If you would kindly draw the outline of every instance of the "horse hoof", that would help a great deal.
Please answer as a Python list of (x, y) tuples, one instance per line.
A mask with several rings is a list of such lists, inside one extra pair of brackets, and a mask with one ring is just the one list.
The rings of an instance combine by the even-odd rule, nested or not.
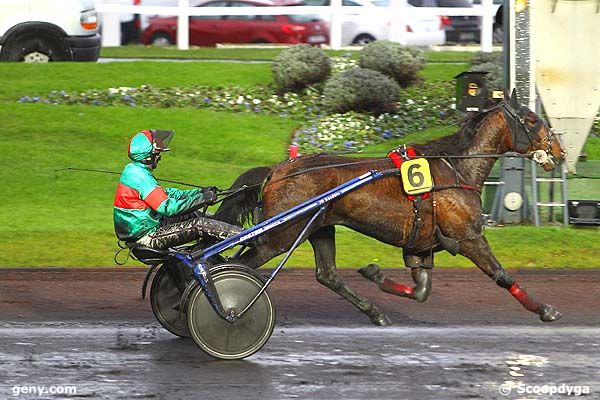
[(392, 324), (391, 320), (385, 314), (381, 314), (373, 317), (371, 319), (373, 323), (374, 324), (378, 326), (387, 326)]
[(553, 306), (551, 305), (542, 305), (542, 306), (538, 312), (540, 316), (540, 320), (543, 322), (553, 322), (558, 320), (562, 318), (563, 315)]
[(375, 264), (370, 264), (358, 270), (359, 273), (364, 277), (374, 282), (380, 284), (383, 280), (383, 276), (381, 272), (379, 267)]

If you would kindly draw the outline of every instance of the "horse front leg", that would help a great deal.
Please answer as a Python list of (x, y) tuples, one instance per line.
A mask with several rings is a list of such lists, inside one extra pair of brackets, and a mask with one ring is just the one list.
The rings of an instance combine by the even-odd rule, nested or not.
[(402, 297), (410, 298), (419, 302), (423, 302), (427, 300), (432, 288), (432, 280), (433, 254), (428, 254), (424, 256), (414, 255), (405, 253), (404, 258), (406, 266), (411, 268), (411, 274), (413, 281), (416, 285), (413, 287), (396, 282), (391, 279), (385, 277), (378, 266), (373, 263), (357, 271), (366, 278), (376, 283), (382, 291)]
[(539, 302), (526, 292), (503, 268), (493, 254), (485, 237), (480, 238), (467, 241), (461, 243), (460, 254), (468, 258), (472, 261), (487, 275), (495, 281), (497, 285), (505, 289), (526, 309), (539, 315), (542, 322), (552, 322), (562, 318), (562, 315), (554, 306)]
[(335, 230), (334, 226), (325, 226), (314, 233), (308, 238), (315, 253), (316, 273), (316, 277), (317, 281), (335, 292), (351, 303), (362, 312), (368, 316), (375, 325), (383, 326), (391, 323), (388, 317), (382, 312), (368, 299), (361, 296), (347, 286), (339, 276), (337, 272), (335, 261)]

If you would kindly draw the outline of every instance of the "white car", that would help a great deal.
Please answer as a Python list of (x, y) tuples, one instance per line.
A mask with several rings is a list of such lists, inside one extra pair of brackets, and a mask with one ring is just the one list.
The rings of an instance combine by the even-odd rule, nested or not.
[[(377, 39), (390, 39), (390, 27), (394, 20), (389, 16), (381, 17), (382, 13), (362, 14), (358, 12), (353, 13), (349, 7), (361, 7), (376, 8), (389, 6), (389, 0), (341, 0), (345, 13), (342, 17), (342, 45), (364, 45)], [(407, 46), (427, 46), (444, 44), (446, 40), (443, 18), (439, 17), (429, 17), (409, 20), (406, 29)], [(308, 6), (330, 6), (330, 0), (305, 0), (300, 4)], [(324, 15), (324, 19), (328, 19), (330, 14)], [(408, 3), (406, 7), (413, 7)]]
[(97, 14), (91, 0), (62, 0), (59, 5), (55, 0), (0, 0), (0, 61), (48, 62), (53, 61), (97, 61), (100, 51), (100, 37), (98, 33), (98, 25)]

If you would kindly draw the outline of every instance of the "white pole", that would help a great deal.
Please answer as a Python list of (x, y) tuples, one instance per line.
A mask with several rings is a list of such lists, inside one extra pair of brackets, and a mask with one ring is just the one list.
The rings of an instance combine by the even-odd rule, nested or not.
[(187, 7), (189, 7), (189, 0), (179, 0), (178, 7), (177, 39), (177, 45), (178, 49), (183, 50), (189, 50), (189, 16), (187, 11)]
[(330, 21), (330, 45), (332, 49), (337, 50), (341, 49), (342, 45), (342, 15), (343, 11), (342, 6), (342, 0), (331, 0), (330, 7), (331, 16)]
[(390, 35), (389, 37), (391, 41), (397, 42), (403, 45), (407, 44), (406, 26), (408, 25), (408, 19), (406, 15), (407, 4), (407, 0), (390, 0), (390, 13), (392, 17), (390, 27)]
[(121, 44), (121, 33), (120, 18), (120, 14), (110, 13), (104, 13), (102, 16), (102, 47), (119, 47)]
[(492, 0), (482, 0), (483, 11), (481, 33), (481, 52), (492, 52), (493, 40), (493, 11), (494, 13), (493, 4)]

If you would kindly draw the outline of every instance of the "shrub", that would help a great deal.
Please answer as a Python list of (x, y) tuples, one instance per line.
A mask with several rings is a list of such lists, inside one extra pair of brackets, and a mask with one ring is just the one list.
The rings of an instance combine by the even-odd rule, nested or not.
[(305, 44), (298, 44), (282, 51), (275, 59), (272, 68), (275, 84), (279, 92), (295, 91), (299, 91), (310, 85), (322, 82), (330, 75), (331, 69), (331, 61), (321, 48), (315, 47)]
[(488, 90), (502, 90), (504, 86), (503, 83), (503, 68), (501, 62), (487, 62), (482, 64), (473, 65), (470, 69), (470, 71), (481, 72), (489, 72), (485, 76), (484, 80)]
[(395, 108), (395, 104), (398, 99), (400, 88), (396, 82), (390, 78), (376, 71), (362, 68), (355, 68), (343, 72), (334, 76), (327, 81), (324, 90), (323, 104), (330, 112), (339, 113), (344, 113), (350, 111), (364, 111), (378, 114), (384, 112), (391, 111)]
[(472, 59), (470, 64), (472, 66), (490, 62), (497, 63), (502, 63), (502, 52), (478, 52)]
[(479, 52), (471, 61), (470, 71), (481, 72), (488, 72), (484, 80), (489, 90), (499, 90), (503, 89), (503, 61), (501, 52), (493, 52), (489, 53)]
[(395, 80), (402, 87), (407, 87), (418, 81), (418, 72), (424, 68), (425, 60), (422, 50), (412, 47), (404, 46), (398, 43), (385, 40), (379, 40), (370, 43), (363, 48), (359, 62), (360, 67), (375, 70)]

